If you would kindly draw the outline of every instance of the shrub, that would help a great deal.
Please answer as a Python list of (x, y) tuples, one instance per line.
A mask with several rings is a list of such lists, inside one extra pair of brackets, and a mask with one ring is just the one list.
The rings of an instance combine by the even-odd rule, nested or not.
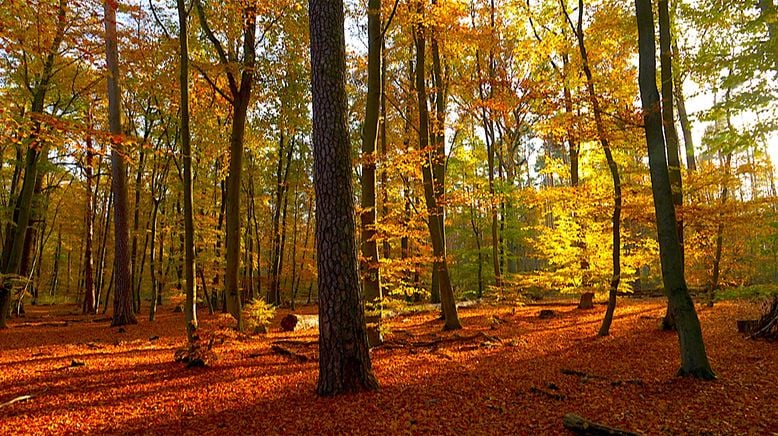
[(264, 333), (267, 331), (267, 327), (270, 323), (275, 315), (276, 309), (273, 305), (267, 303), (262, 299), (255, 299), (245, 306), (245, 323), (247, 328), (254, 333)]

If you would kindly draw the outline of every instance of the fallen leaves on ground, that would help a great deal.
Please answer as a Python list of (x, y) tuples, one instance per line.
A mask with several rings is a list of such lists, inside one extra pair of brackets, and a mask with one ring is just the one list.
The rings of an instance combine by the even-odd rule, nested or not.
[[(27, 319), (11, 321), (10, 328), (0, 332), (0, 404), (33, 393), (0, 409), (0, 434), (95, 433), (264, 434), (386, 434), (409, 433), (462, 434), (563, 434), (562, 417), (570, 412), (610, 426), (646, 433), (776, 434), (778, 425), (778, 344), (745, 339), (736, 332), (735, 320), (758, 316), (756, 304), (727, 302), (699, 310), (709, 356), (719, 379), (708, 383), (674, 376), (679, 364), (677, 335), (656, 328), (664, 311), (663, 300), (620, 300), (610, 337), (595, 337), (605, 307), (582, 311), (568, 305), (542, 307), (558, 312), (553, 319), (538, 319), (539, 307), (474, 307), (460, 310), (464, 331), (443, 332), (434, 312), (391, 318), (386, 343), (372, 352), (374, 370), (381, 384), (381, 391), (321, 399), (314, 394), (318, 368), (315, 329), (283, 334), (275, 327), (265, 336), (249, 336), (230, 331), (223, 315), (200, 314), (200, 336), (212, 338), (218, 359), (208, 368), (186, 368), (172, 359), (185, 340), (183, 315), (162, 309), (157, 321), (124, 327), (123, 334), (104, 320), (71, 315), (47, 316), (47, 309), (34, 308)], [(274, 352), (274, 345), (293, 352), (290, 356)], [(279, 311), (277, 319), (289, 312)]]

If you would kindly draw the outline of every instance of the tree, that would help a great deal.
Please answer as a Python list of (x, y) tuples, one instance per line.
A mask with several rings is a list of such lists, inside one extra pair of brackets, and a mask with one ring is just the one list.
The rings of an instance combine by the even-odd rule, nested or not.
[(106, 59), (108, 70), (107, 84), (109, 108), (109, 124), (112, 148), (111, 153), (112, 181), (112, 190), (114, 198), (114, 288), (114, 311), (112, 321), (112, 326), (118, 326), (137, 323), (134, 312), (132, 298), (132, 284), (130, 270), (128, 221), (127, 174), (124, 152), (122, 151), (121, 94), (119, 81), (118, 52), (116, 30), (116, 9), (119, 3), (114, 0), (104, 0), (104, 17), (106, 50)]
[(367, 317), (368, 339), (371, 347), (381, 343), (380, 321), (381, 317), (380, 306), (382, 296), (379, 265), (376, 229), (376, 150), (382, 94), (382, 59), (381, 0), (370, 0), (368, 4), (368, 84), (364, 123), (362, 135), (361, 230), (362, 261), (361, 265), (364, 293), (367, 305)]
[[(430, 133), (430, 120), (427, 102), (427, 92), (425, 72), (426, 52), (426, 37), (427, 29), (422, 21), (416, 24), (414, 35), (416, 47), (416, 75), (415, 79), (419, 116), (419, 148), (425, 155), (422, 164), (424, 195), (427, 207), (428, 225), (435, 258), (433, 265), (433, 293), (438, 289), (445, 323), (444, 330), (456, 330), (462, 327), (457, 314), (446, 255), (443, 208), (441, 196), (443, 192), (443, 176), (445, 169), (445, 154), (442, 149), (443, 145), (441, 137), (443, 127), (436, 122), (437, 130)], [(438, 56), (434, 56), (435, 81), (438, 85), (438, 91), (441, 92), (440, 61)], [(438, 105), (438, 121), (440, 121), (442, 106), (442, 95), (438, 94), (436, 98)], [(430, 138), (434, 135), (434, 140), (430, 146)], [(419, 13), (423, 6), (419, 3)]]
[(229, 176), (227, 180), (226, 203), (226, 243), (225, 296), (229, 313), (236, 319), (238, 330), (242, 330), (241, 299), (239, 285), (240, 250), (241, 225), (240, 200), (242, 161), (247, 115), (250, 102), (256, 62), (256, 3), (252, 1), (245, 2), (241, 8), (243, 28), (242, 57), (239, 62), (242, 66), (239, 78), (231, 67), (237, 59), (232, 59), (233, 55), (227, 53), (208, 23), (203, 5), (201, 0), (195, 0), (200, 24), (207, 38), (217, 52), (220, 65), (226, 69), (229, 87), (229, 94), (219, 91), (233, 106), (230, 142)]
[(593, 111), (598, 139), (605, 155), (613, 184), (613, 196), (614, 204), (612, 212), (612, 266), (613, 270), (610, 282), (609, 297), (607, 310), (598, 334), (600, 336), (608, 336), (614, 313), (618, 289), (621, 277), (621, 235), (620, 228), (621, 224), (622, 194), (621, 182), (618, 167), (613, 156), (608, 136), (605, 130), (599, 99), (595, 91), (595, 86), (584, 39), (583, 22), (583, 0), (578, 0), (578, 13), (577, 28), (573, 23), (567, 11), (564, 0), (561, 3), (565, 17), (577, 39), (590, 103)]
[(311, 84), (313, 103), (313, 132), (316, 209), (316, 238), (319, 302), (319, 376), (317, 388), (318, 395), (327, 396), (354, 391), (378, 389), (378, 383), (373, 373), (369, 354), (364, 313), (364, 301), (360, 285), (356, 244), (356, 232), (349, 136), (347, 120), (348, 104), (345, 85), (346, 77), (344, 15), (343, 0), (309, 0), (309, 13), (311, 48)]
[[(674, 104), (672, 61), (672, 41), (668, 0), (660, 0), (658, 6), (661, 77), (662, 117), (667, 155), (668, 167), (674, 206), (676, 210), (676, 224), (682, 260), (681, 268), (684, 272), (684, 237), (682, 211), (683, 203), (683, 196), (681, 170), (679, 151), (679, 139), (675, 125), (673, 108)], [(668, 305), (667, 311), (662, 323), (662, 328), (666, 330), (673, 330), (672, 308)], [(689, 162), (693, 162), (693, 158), (687, 158)]]
[(646, 138), (660, 252), (660, 259), (664, 285), (675, 322), (680, 343), (681, 361), (680, 375), (689, 375), (702, 379), (714, 379), (715, 375), (712, 370), (708, 361), (699, 320), (684, 277), (683, 260), (676, 224), (676, 219), (665, 149), (660, 108), (659, 92), (656, 86), (656, 51), (653, 14), (651, 0), (636, 0), (636, 17), (638, 32), (639, 58), (639, 82)]
[[(57, 9), (55, 31), (50, 45), (42, 55), (43, 61), (42, 71), (37, 77), (27, 78), (26, 86), (32, 96), (31, 109), (33, 127), (28, 138), (23, 142), (27, 149), (24, 155), (24, 177), (20, 191), (13, 205), (12, 226), (7, 231), (0, 260), (0, 323), (0, 328), (5, 328), (10, 305), (12, 290), (11, 279), (20, 273), (25, 242), (32, 214), (32, 206), (39, 161), (42, 149), (46, 148), (42, 136), (43, 126), (41, 121), (45, 106), (47, 92), (55, 73), (55, 61), (63, 41), (67, 23), (66, 18), (66, 1), (59, 0)], [(9, 196), (9, 202), (13, 200), (13, 196)], [(17, 156), (22, 156), (20, 150)]]
[(192, 164), (192, 156), (190, 126), (189, 93), (189, 59), (188, 36), (188, 10), (183, 0), (177, 0), (177, 6), (179, 25), (180, 75), (179, 79), (180, 91), (180, 110), (182, 158), (183, 171), (184, 207), (184, 266), (186, 303), (184, 307), (187, 336), (189, 342), (193, 341), (197, 327), (196, 300), (194, 225), (193, 219)]

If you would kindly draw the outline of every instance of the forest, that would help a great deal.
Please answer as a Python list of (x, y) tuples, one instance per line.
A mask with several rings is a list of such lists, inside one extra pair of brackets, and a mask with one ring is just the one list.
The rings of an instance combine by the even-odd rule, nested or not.
[(453, 434), (775, 434), (778, 430), (778, 202), (774, 162), (778, 157), (778, 11), (775, 0), (728, 1), (658, 0), (0, 0), (0, 433)]

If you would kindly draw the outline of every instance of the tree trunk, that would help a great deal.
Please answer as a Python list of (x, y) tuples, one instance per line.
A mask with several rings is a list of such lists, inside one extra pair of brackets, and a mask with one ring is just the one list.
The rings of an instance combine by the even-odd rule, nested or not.
[(362, 137), (361, 161), (362, 165), (361, 185), (361, 249), (362, 253), (360, 267), (366, 306), (366, 315), (368, 342), (371, 347), (381, 344), (383, 339), (380, 331), (382, 291), (380, 281), (380, 272), (376, 236), (376, 148), (382, 92), (381, 87), (382, 59), (381, 0), (369, 0), (367, 13), (368, 19), (368, 70), (366, 106)]
[[(15, 204), (12, 219), (13, 227), (8, 227), (2, 254), (0, 258), (0, 273), (5, 274), (19, 274), (25, 238), (32, 214), (31, 209), (40, 153), (40, 136), (42, 128), (39, 121), (33, 120), (33, 131), (29, 138), (24, 164), (25, 170), (21, 190)], [(55, 57), (59, 54), (60, 46), (63, 42), (66, 25), (66, 0), (60, 0), (57, 9), (57, 27), (51, 46), (48, 51), (41, 75), (32, 93), (33, 97), (31, 108), (31, 114), (42, 115), (45, 107), (45, 99), (51, 79), (55, 73), (54, 68)], [(10, 308), (12, 288), (4, 281), (0, 285), (0, 329), (7, 328), (6, 323)], [(18, 175), (15, 170), (14, 176), (18, 179)]]
[(584, 40), (583, 21), (583, 13), (584, 9), (583, 0), (578, 0), (578, 13), (577, 28), (575, 28), (565, 8), (564, 13), (577, 38), (579, 51), (582, 61), (582, 66), (586, 79), (586, 85), (594, 117), (598, 139), (605, 155), (612, 179), (614, 204), (612, 214), (612, 265), (613, 271), (610, 283), (609, 298), (606, 313), (598, 333), (599, 336), (608, 336), (615, 309), (621, 269), (620, 264), (620, 220), (622, 204), (622, 194), (620, 177), (618, 167), (612, 154), (608, 137), (606, 132), (599, 100), (596, 93), (592, 72), (589, 65), (589, 59)]
[[(243, 57), (241, 61), (241, 72), (239, 81), (233, 72), (227, 72), (232, 101), (233, 111), (230, 145), (229, 175), (227, 179), (226, 206), (226, 237), (225, 295), (227, 310), (237, 320), (237, 330), (243, 330), (243, 323), (241, 309), (241, 292), (239, 287), (241, 222), (240, 207), (240, 197), (243, 145), (248, 108), (250, 101), (255, 68), (256, 48), (256, 5), (254, 1), (245, 2), (242, 10), (243, 32)], [(200, 23), (207, 37), (216, 48), (222, 65), (232, 64), (227, 58), (219, 40), (215, 37), (208, 24), (200, 0), (194, 0)]]
[(121, 113), (121, 96), (119, 80), (118, 52), (116, 30), (116, 13), (117, 3), (112, 0), (108, 0), (104, 3), (105, 23), (106, 57), (109, 74), (107, 78), (109, 107), (109, 120), (112, 149), (111, 155), (112, 169), (112, 190), (114, 194), (114, 233), (115, 262), (114, 279), (115, 283), (114, 298), (114, 310), (112, 322), (112, 326), (118, 326), (137, 323), (133, 308), (128, 245), (128, 208), (126, 163), (123, 156)]
[(137, 285), (140, 280), (140, 275), (137, 258), (138, 252), (138, 234), (140, 222), (140, 207), (142, 180), (143, 172), (144, 168), (145, 154), (143, 147), (141, 147), (134, 187), (134, 206), (132, 232), (131, 251), (131, 264), (132, 268), (131, 272), (133, 292), (133, 305), (135, 313), (140, 313), (141, 300), (140, 293), (140, 286)]
[(725, 172), (725, 177), (722, 183), (720, 201), (720, 211), (718, 215), (718, 223), (716, 229), (715, 251), (713, 261), (713, 265), (711, 279), (708, 290), (708, 296), (707, 307), (714, 307), (715, 294), (719, 286), (720, 276), (720, 270), (723, 247), (724, 217), (723, 209), (725, 206), (729, 195), (728, 182), (730, 177), (732, 153), (727, 153), (725, 157), (721, 159)]
[(151, 287), (152, 291), (149, 315), (149, 320), (154, 322), (156, 313), (156, 308), (158, 297), (157, 263), (161, 262), (161, 258), (157, 261), (157, 256), (155, 251), (157, 235), (157, 219), (160, 200), (155, 197), (153, 199), (150, 229), (150, 249), (149, 262), (151, 277)]
[(656, 53), (653, 14), (650, 0), (636, 0), (636, 16), (639, 44), (639, 81), (645, 133), (648, 147), (649, 163), (657, 226), (663, 281), (676, 324), (680, 344), (681, 364), (679, 374), (692, 376), (703, 379), (711, 379), (715, 377), (707, 358), (700, 325), (693, 302), (689, 294), (684, 275), (683, 262), (676, 224), (676, 220), (669, 174), (665, 153), (659, 95), (656, 85)]
[[(688, 117), (683, 90), (683, 82), (681, 74), (677, 68), (673, 68), (673, 91), (678, 112), (679, 120), (684, 140), (684, 145), (686, 158), (686, 162), (688, 170), (693, 171), (697, 170), (691, 124)], [(673, 52), (675, 56), (679, 56), (679, 51), (674, 44)]]
[(187, 23), (188, 13), (184, 0), (177, 0), (177, 5), (179, 24), (180, 68), (180, 101), (182, 154), (183, 172), (184, 204), (184, 261), (183, 265), (185, 280), (185, 290), (186, 300), (184, 309), (187, 337), (189, 342), (193, 343), (198, 325), (196, 309), (195, 246), (194, 240), (193, 207), (193, 191), (192, 154), (190, 134), (189, 93), (189, 67), (188, 30)]
[(378, 384), (373, 372), (369, 353), (364, 313), (364, 301), (359, 280), (349, 135), (347, 121), (348, 103), (345, 86), (346, 75), (343, 1), (310, 0), (309, 5), (313, 110), (313, 131), (316, 208), (316, 235), (320, 326), (319, 333), (320, 358), (317, 391), (319, 395), (326, 396), (348, 392), (378, 389)]
[(444, 330), (454, 330), (462, 327), (458, 317), (449, 275), (446, 257), (442, 210), (438, 205), (435, 183), (440, 180), (433, 176), (434, 159), (440, 158), (436, 150), (430, 150), (429, 115), (427, 105), (427, 95), (425, 79), (425, 29), (418, 25), (415, 32), (416, 46), (416, 87), (419, 112), (419, 149), (426, 152), (428, 158), (422, 164), (422, 171), (425, 199), (427, 206), (428, 222), (435, 260), (433, 266), (433, 290), (436, 282), (439, 289), (442, 309), (445, 321)]

